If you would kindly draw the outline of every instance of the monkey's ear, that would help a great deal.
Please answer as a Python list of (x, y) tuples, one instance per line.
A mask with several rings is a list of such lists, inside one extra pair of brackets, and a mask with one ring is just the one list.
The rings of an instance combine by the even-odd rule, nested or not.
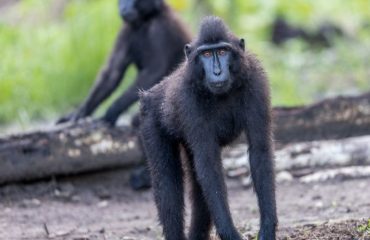
[(244, 52), (245, 50), (245, 41), (242, 37), (239, 42), (239, 45)]
[(188, 58), (191, 52), (191, 45), (190, 44), (186, 44), (184, 48), (185, 56)]

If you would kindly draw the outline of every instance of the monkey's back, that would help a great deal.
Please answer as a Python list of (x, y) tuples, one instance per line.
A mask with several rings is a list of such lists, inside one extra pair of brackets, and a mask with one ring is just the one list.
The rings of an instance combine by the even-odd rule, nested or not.
[(163, 75), (168, 75), (173, 71), (184, 58), (184, 53), (183, 48), (186, 43), (190, 42), (190, 35), (181, 22), (175, 15), (170, 7), (164, 5), (164, 8), (158, 15), (147, 21), (137, 28), (133, 26), (127, 26), (127, 34), (135, 37), (130, 40), (131, 55), (136, 66), (140, 69), (144, 66), (156, 64), (158, 66), (152, 66), (157, 68), (163, 72)]

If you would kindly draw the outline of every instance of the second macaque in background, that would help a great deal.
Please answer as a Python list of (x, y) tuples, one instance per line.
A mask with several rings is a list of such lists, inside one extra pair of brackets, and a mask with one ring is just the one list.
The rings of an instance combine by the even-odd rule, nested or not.
[[(157, 83), (161, 81), (163, 77), (171, 73), (184, 58), (183, 46), (190, 41), (190, 36), (185, 29), (183, 25), (174, 14), (173, 10), (162, 0), (119, 0), (119, 7), (120, 14), (125, 23), (117, 37), (115, 45), (105, 67), (101, 71), (96, 80), (95, 84), (84, 102), (73, 112), (59, 119), (57, 123), (70, 122), (74, 122), (92, 115), (102, 102), (108, 98), (119, 86), (129, 65), (134, 64), (138, 70), (138, 74), (132, 85), (117, 99), (112, 104), (101, 119), (110, 125), (114, 126), (121, 113), (125, 111), (138, 100), (138, 89), (148, 89)], [(138, 125), (137, 118), (134, 118), (134, 125)]]
[[(85, 101), (73, 112), (59, 119), (57, 123), (74, 122), (92, 115), (102, 102), (108, 98), (119, 86), (129, 65), (134, 64), (138, 70), (137, 76), (132, 85), (117, 99), (112, 104), (101, 118), (101, 120), (114, 127), (120, 115), (124, 112), (138, 100), (138, 90), (146, 90), (162, 80), (165, 76), (172, 72), (184, 58), (183, 46), (190, 41), (190, 35), (169, 6), (162, 0), (119, 0), (119, 7), (120, 14), (125, 23), (117, 37), (115, 45), (105, 67), (101, 71), (96, 80), (94, 85)], [(137, 189), (144, 189), (150, 187), (150, 177), (147, 168), (144, 166), (133, 171), (130, 182), (132, 188)], [(137, 128), (139, 124), (139, 119), (137, 114), (133, 119), (132, 124)]]

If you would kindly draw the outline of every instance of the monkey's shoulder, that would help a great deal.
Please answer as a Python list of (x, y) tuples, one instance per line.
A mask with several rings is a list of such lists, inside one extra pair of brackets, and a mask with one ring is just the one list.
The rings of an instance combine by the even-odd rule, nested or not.
[(152, 111), (157, 109), (157, 107), (156, 107), (161, 100), (162, 96), (163, 96), (163, 92), (162, 88), (160, 84), (157, 84), (151, 88), (147, 90), (140, 90), (139, 92), (140, 110), (146, 112)]

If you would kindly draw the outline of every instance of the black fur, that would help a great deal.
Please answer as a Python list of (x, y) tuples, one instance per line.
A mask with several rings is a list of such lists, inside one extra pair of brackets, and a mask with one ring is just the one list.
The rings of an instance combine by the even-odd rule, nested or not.
[(271, 40), (274, 44), (279, 46), (283, 44), (291, 39), (300, 39), (307, 43), (310, 47), (330, 47), (333, 45), (335, 38), (340, 37), (346, 37), (346, 36), (342, 29), (332, 23), (328, 22), (320, 24), (318, 30), (310, 31), (302, 27), (293, 26), (282, 16), (278, 16), (274, 21), (272, 27), (271, 35)]
[[(115, 125), (120, 114), (128, 109), (132, 104), (138, 100), (138, 89), (148, 89), (160, 81), (166, 75), (176, 68), (178, 64), (184, 59), (183, 45), (188, 42), (190, 38), (183, 26), (174, 15), (172, 10), (161, 0), (131, 0), (134, 5), (134, 9), (121, 9), (121, 15), (129, 17), (124, 26), (117, 37), (115, 46), (107, 63), (98, 76), (95, 84), (85, 102), (74, 112), (58, 120), (58, 123), (69, 121), (76, 121), (91, 115), (100, 104), (111, 95), (121, 82), (127, 67), (131, 64), (137, 65), (138, 75), (134, 82), (110, 107), (102, 119), (111, 125)], [(130, 11), (126, 15), (124, 11)], [(123, 1), (120, 1), (120, 8)]]
[[(227, 145), (244, 131), (249, 142), (250, 162), (254, 187), (257, 193), (261, 219), (261, 227), (258, 239), (268, 240), (275, 239), (275, 229), (277, 222), (275, 199), (270, 97), (267, 78), (260, 64), (250, 52), (244, 50), (244, 42), (232, 35), (219, 17), (208, 17), (203, 21), (199, 35), (186, 49), (189, 57), (178, 69), (164, 80), (147, 91), (143, 91), (140, 96), (142, 122), (141, 127), (141, 136), (151, 172), (153, 189), (159, 217), (166, 240), (179, 240), (186, 239), (184, 232), (183, 163), (188, 165), (192, 188), (192, 217), (189, 236), (189, 240), (208, 239), (210, 226), (214, 224), (218, 234), (222, 240), (240, 240), (241, 238), (235, 227), (230, 214), (220, 155), (222, 146)], [(230, 67), (232, 86), (226, 94), (217, 95), (208, 90), (203, 80), (204, 73), (194, 49), (204, 44), (220, 41), (232, 43), (232, 58)], [(180, 146), (186, 150), (186, 159), (180, 160)]]

